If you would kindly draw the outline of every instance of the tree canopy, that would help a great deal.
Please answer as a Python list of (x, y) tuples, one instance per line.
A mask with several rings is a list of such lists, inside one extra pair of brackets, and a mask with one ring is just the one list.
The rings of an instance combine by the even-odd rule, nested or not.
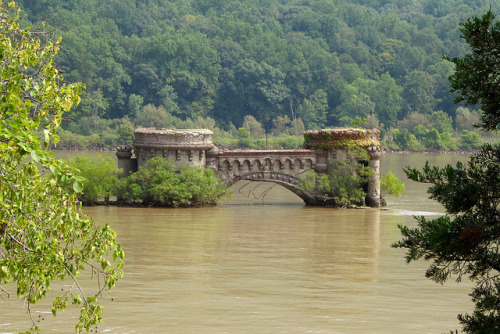
[[(427, 277), (439, 283), (443, 283), (453, 276), (459, 282), (464, 278), (470, 279), (475, 285), (471, 294), (475, 307), (473, 314), (462, 314), (458, 316), (465, 333), (497, 333), (500, 323), (500, 145), (486, 144), (476, 153), (471, 156), (467, 164), (459, 163), (455, 166), (448, 165), (443, 168), (432, 167), (427, 164), (422, 171), (411, 168), (406, 169), (407, 176), (414, 181), (430, 183), (429, 192), (432, 198), (443, 204), (447, 214), (436, 219), (417, 218), (418, 226), (414, 228), (400, 226), (403, 239), (392, 246), (407, 249), (406, 258), (408, 262), (420, 259), (433, 261), (426, 273)], [(500, 107), (491, 93), (498, 89), (500, 74), (496, 69), (500, 66), (500, 59), (495, 56), (500, 46), (500, 26), (490, 10), (485, 15), (467, 20), (462, 26), (463, 36), (471, 46), (471, 53), (452, 60), (457, 66), (457, 70), (450, 78), (452, 88), (460, 92), (457, 101), (465, 100), (471, 103), (479, 103), (484, 112), (482, 128), (497, 129), (500, 125)], [(443, 123), (443, 115), (437, 115), (436, 119)]]
[(494, 21), (495, 15), (489, 10), (485, 15), (480, 18), (476, 17), (461, 24), (461, 28), (462, 36), (470, 46), (471, 52), (463, 57), (457, 57), (449, 59), (456, 65), (456, 70), (450, 79), (452, 91), (458, 92), (459, 94), (455, 101), (458, 102), (464, 101), (470, 105), (480, 105), (483, 112), (481, 127), (487, 130), (499, 130), (500, 118), (499, 107), (500, 109), (500, 87), (497, 80), (493, 80), (500, 76), (500, 65), (497, 46), (500, 45), (500, 22)]
[[(81, 191), (81, 184), (63, 163), (55, 159), (52, 153), (47, 151), (49, 144), (58, 141), (57, 129), (68, 111), (80, 101), (79, 95), (84, 85), (77, 83), (66, 84), (53, 60), (60, 48), (60, 38), (44, 24), (32, 29), (23, 29), (20, 24), (19, 9), (14, 2), (6, 3), (0, 2), (0, 219), (0, 294), (3, 299), (16, 295), (26, 302), (28, 314), (32, 305), (44, 298), (54, 282), (69, 279), (73, 284), (72, 288), (64, 288), (53, 302), (52, 311), (54, 315), (72, 304), (80, 309), (80, 316), (76, 323), (76, 332), (88, 331), (101, 321), (102, 307), (97, 300), (103, 291), (111, 289), (120, 277), (124, 254), (119, 245), (115, 243), (115, 234), (108, 225), (98, 226), (82, 212), (75, 194)], [(86, 292), (79, 283), (80, 271), (86, 267), (98, 277), (96, 292)], [(73, 184), (73, 190), (67, 191), (63, 185), (67, 183)], [(39, 331), (34, 319), (30, 332)]]
[[(452, 103), (456, 95), (449, 92), (447, 79), (453, 68), (440, 56), (460, 57), (467, 52), (468, 45), (460, 40), (459, 21), (492, 7), (494, 11), (500, 9), (500, 2), (452, 0), (380, 1), (271, 0), (267, 1), (240, 0), (228, 2), (151, 0), (104, 1), (19, 0), (25, 25), (46, 21), (53, 27), (64, 27), (64, 50), (56, 58), (68, 82), (83, 82), (88, 87), (82, 102), (73, 114), (74, 119), (62, 123), (64, 128), (78, 134), (86, 134), (93, 119), (115, 120), (127, 116), (134, 122), (137, 110), (146, 105), (163, 106), (168, 113), (184, 121), (210, 117), (224, 130), (241, 126), (245, 116), (250, 115), (262, 124), (286, 116), (293, 122), (300, 117), (307, 129), (321, 127), (345, 125), (356, 118), (367, 115), (378, 120), (380, 127), (389, 129), (415, 111), (425, 115), (441, 110), (454, 119), (457, 109)], [(100, 135), (108, 130), (103, 126), (95, 126), (91, 131)]]

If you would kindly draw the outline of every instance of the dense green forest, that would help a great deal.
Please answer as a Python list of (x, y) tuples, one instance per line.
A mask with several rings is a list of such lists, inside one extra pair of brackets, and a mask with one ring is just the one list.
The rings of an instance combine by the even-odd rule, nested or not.
[(453, 103), (454, 95), (449, 92), (448, 76), (453, 73), (453, 65), (441, 56), (457, 57), (467, 53), (467, 46), (460, 37), (459, 23), (474, 15), (483, 15), (490, 7), (495, 14), (500, 11), (500, 0), (155, 0), (19, 0), (25, 25), (53, 30), (64, 37), (57, 63), (68, 82), (84, 82), (87, 88), (82, 95), (82, 102), (63, 123), (60, 135), (65, 146), (110, 146), (131, 141), (133, 128), (140, 125), (173, 128), (207, 127), (213, 130), (219, 145), (256, 147), (266, 145), (262, 138), (267, 133), (276, 147), (294, 146), (301, 141), (291, 139), (308, 129), (341, 126), (379, 127), (387, 147), (398, 149), (439, 149), (474, 148), (481, 140), (473, 124), (479, 121), (479, 113), (474, 106), (458, 106)]

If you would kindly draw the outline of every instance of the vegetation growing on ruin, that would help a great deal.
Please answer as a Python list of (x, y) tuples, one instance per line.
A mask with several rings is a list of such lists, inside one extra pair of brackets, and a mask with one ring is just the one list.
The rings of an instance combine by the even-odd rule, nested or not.
[(117, 195), (122, 201), (148, 206), (179, 207), (192, 207), (217, 205), (224, 197), (229, 195), (229, 191), (225, 184), (218, 178), (217, 178), (212, 170), (199, 167), (193, 167), (183, 166), (179, 170), (175, 170), (172, 160), (165, 160), (162, 156), (158, 156), (151, 159), (142, 167), (136, 172), (120, 180), (120, 184), (118, 188)]
[(364, 164), (368, 159), (368, 155), (364, 149), (351, 147), (346, 150), (346, 159), (339, 160), (332, 165), (328, 173), (320, 176), (312, 170), (300, 176), (300, 180), (299, 187), (308, 192), (320, 193), (330, 203), (338, 207), (350, 207), (358, 205), (364, 205), (364, 199), (367, 194), (365, 190), (367, 183), (373, 176), (373, 170)]
[(317, 149), (328, 150), (346, 148), (351, 148), (355, 146), (359, 148), (367, 148), (372, 145), (379, 146), (378, 138), (379, 132), (378, 130), (347, 129), (337, 129), (333, 130), (325, 129), (323, 130), (311, 130), (304, 133), (304, 147)]

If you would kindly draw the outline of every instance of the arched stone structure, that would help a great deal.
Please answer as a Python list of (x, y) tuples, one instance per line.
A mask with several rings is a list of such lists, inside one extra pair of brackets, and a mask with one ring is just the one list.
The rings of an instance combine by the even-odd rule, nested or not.
[(346, 159), (348, 155), (349, 150), (353, 148), (360, 148), (367, 151), (369, 159), (366, 163), (373, 171), (373, 178), (368, 182), (367, 189), (367, 195), (365, 200), (365, 204), (372, 207), (379, 207), (381, 204), (380, 179), (380, 157), (381, 153), (379, 138), (380, 131), (376, 129), (362, 129), (340, 128), (336, 129), (308, 130), (304, 134), (304, 147), (314, 149), (318, 158), (316, 170), (318, 174), (331, 172), (337, 161)]
[(270, 182), (278, 184), (284, 187), (299, 196), (307, 205), (313, 205), (328, 204), (329, 199), (316, 190), (310, 191), (305, 190), (301, 185), (301, 181), (298, 177), (285, 173), (266, 171), (261, 171), (257, 172), (252, 172), (245, 174), (235, 176), (226, 184), (230, 186), (241, 180), (265, 182)]
[[(134, 148), (136, 160), (132, 159), (123, 146), (118, 148), (119, 165), (126, 169), (135, 169), (144, 165), (146, 161), (157, 155), (161, 155), (166, 158), (173, 159), (177, 168), (182, 165), (201, 166), (212, 169), (228, 186), (239, 180), (249, 180), (271, 182), (277, 183), (297, 194), (309, 205), (323, 205), (328, 204), (329, 199), (316, 192), (307, 192), (301, 186), (298, 176), (313, 169), (318, 175), (330, 172), (337, 161), (347, 158), (349, 147), (356, 147), (365, 149), (369, 157), (367, 164), (374, 170), (374, 176), (367, 185), (366, 205), (374, 207), (380, 206), (380, 144), (378, 140), (379, 130), (343, 129), (329, 129), (308, 131), (304, 133), (305, 141), (305, 149), (287, 150), (218, 150), (211, 141), (212, 132), (206, 129), (186, 130), (166, 130), (146, 129), (142, 128), (135, 131), (135, 139)], [(131, 170), (124, 170), (125, 175)]]

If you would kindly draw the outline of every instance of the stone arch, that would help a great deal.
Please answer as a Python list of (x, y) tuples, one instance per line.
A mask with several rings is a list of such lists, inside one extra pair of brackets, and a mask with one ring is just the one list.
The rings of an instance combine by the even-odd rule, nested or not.
[(242, 179), (240, 176), (237, 175), (229, 179), (227, 178), (223, 179), (223, 182), (227, 185), (225, 186), (230, 187)]
[(312, 159), (308, 158), (306, 160), (305, 158), (304, 167), (306, 169), (313, 169), (314, 167), (314, 163)]
[(269, 182), (281, 185), (282, 186), (298, 196), (307, 204), (309, 204), (320, 201), (322, 200), (322, 196), (315, 193), (309, 193), (305, 191), (299, 186), (298, 179), (296, 176), (286, 173), (259, 171), (242, 174), (230, 176), (229, 174), (225, 174), (223, 179), (227, 186), (229, 187), (233, 185), (237, 182), (241, 180), (255, 181), (262, 182)]
[(260, 170), (262, 166), (262, 162), (257, 159), (255, 159), (251, 165), (251, 169), (255, 171), (256, 171)]
[(287, 158), (283, 161), (283, 168), (284, 172), (291, 171), (293, 168), (293, 163), (291, 159)]
[(270, 158), (265, 158), (263, 163), (263, 167), (265, 171), (271, 171), (273, 170), (273, 166), (272, 162)]
[(245, 159), (242, 163), (242, 171), (244, 172), (248, 172), (252, 169), (251, 166), (252, 168), (252, 163), (247, 159)]
[(303, 165), (303, 161), (301, 159), (297, 158), (293, 160), (293, 167), (294, 165), (293, 169), (297, 170), (301, 170), (305, 167)]
[(241, 171), (242, 167), (242, 165), (240, 161), (238, 160), (234, 160), (233, 163), (233, 169), (239, 171)]
[(272, 165), (271, 170), (276, 171), (280, 171), (282, 170), (282, 166), (283, 164), (281, 159), (277, 158), (276, 158), (272, 161)]
[(228, 160), (224, 160), (220, 163), (221, 169), (222, 170), (227, 171), (231, 170), (231, 166), (232, 167), (229, 161)]

